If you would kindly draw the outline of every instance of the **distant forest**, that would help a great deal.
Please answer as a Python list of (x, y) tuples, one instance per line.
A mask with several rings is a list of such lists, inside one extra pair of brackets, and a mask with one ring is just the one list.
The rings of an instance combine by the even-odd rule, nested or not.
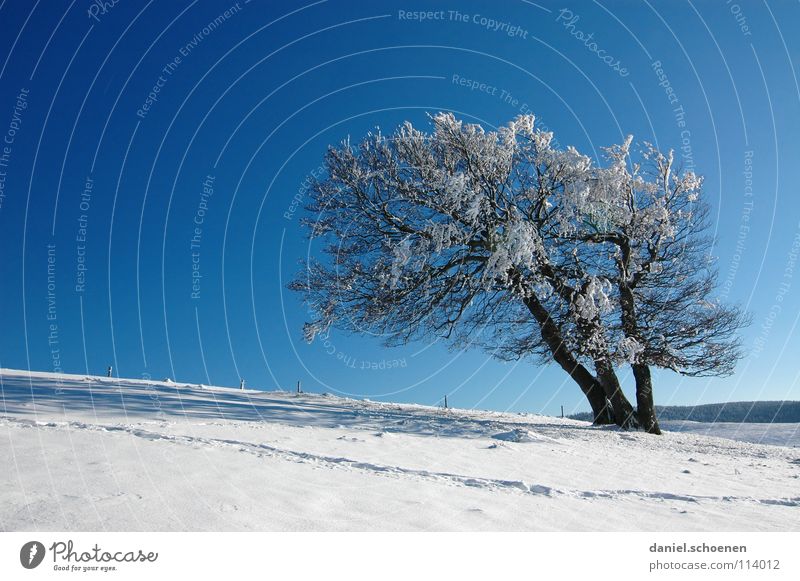
[[(800, 401), (757, 401), (755, 402), (738, 402), (709, 404), (693, 406), (656, 406), (656, 412), (659, 420), (686, 420), (700, 422), (770, 423), (800, 423)], [(592, 416), (588, 411), (568, 416), (573, 419), (592, 421)]]

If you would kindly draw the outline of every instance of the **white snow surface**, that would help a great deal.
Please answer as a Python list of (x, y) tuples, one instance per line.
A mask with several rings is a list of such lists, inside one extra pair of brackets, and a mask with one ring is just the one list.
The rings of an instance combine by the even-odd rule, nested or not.
[(662, 429), (672, 431), (692, 433), (720, 437), (747, 442), (800, 448), (800, 423), (768, 423), (700, 422), (681, 420), (661, 421)]
[(501, 530), (800, 531), (800, 449), (741, 442), (690, 433), (669, 432), (660, 437), (545, 416), (370, 402), (326, 395), (232, 389), (163, 382), (0, 370), (0, 531), (72, 531), (423, 530)]

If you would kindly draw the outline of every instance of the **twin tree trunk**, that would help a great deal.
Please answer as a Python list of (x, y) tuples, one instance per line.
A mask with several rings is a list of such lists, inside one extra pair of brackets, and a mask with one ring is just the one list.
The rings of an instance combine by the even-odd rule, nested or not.
[(554, 359), (570, 376), (579, 386), (589, 402), (592, 409), (595, 424), (605, 424), (614, 423), (615, 419), (603, 386), (583, 365), (579, 363), (566, 347), (558, 327), (551, 318), (547, 310), (534, 296), (524, 299), (525, 304), (538, 322), (542, 337), (550, 349)]
[(617, 376), (613, 368), (611, 361), (607, 359), (600, 359), (595, 362), (595, 366), (599, 380), (603, 386), (606, 396), (611, 403), (616, 424), (624, 428), (629, 429), (638, 427), (634, 410), (632, 406), (624, 394)]
[(595, 424), (608, 424), (613, 423), (626, 428), (633, 428), (640, 424), (649, 433), (660, 434), (654, 410), (652, 395), (652, 384), (649, 368), (645, 365), (634, 365), (634, 374), (637, 386), (638, 423), (636, 413), (624, 394), (611, 362), (603, 359), (595, 361), (596, 377), (578, 361), (566, 347), (559, 328), (553, 321), (547, 310), (534, 296), (524, 299), (525, 304), (539, 325), (542, 337), (550, 349), (554, 359), (570, 376), (579, 386), (589, 402), (592, 409)]

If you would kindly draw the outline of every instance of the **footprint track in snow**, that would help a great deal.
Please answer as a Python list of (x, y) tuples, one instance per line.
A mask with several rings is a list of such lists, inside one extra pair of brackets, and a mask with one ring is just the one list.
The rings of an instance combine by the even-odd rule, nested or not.
[(226, 439), (164, 434), (147, 430), (131, 425), (114, 424), (110, 425), (90, 424), (82, 422), (41, 422), (0, 416), (2, 423), (23, 428), (100, 431), (124, 434), (151, 441), (166, 441), (173, 444), (193, 447), (224, 448), (233, 448), (240, 452), (333, 469), (345, 469), (370, 472), (375, 475), (402, 478), (407, 477), (459, 486), (495, 491), (515, 492), (546, 497), (571, 497), (583, 500), (633, 498), (691, 503), (713, 502), (720, 503), (748, 503), (766, 505), (795, 507), (800, 506), (800, 496), (774, 499), (763, 499), (741, 496), (726, 496), (694, 495), (632, 489), (598, 490), (558, 489), (539, 484), (529, 484), (523, 481), (486, 478), (377, 464), (343, 457), (329, 456), (279, 448), (268, 444)]

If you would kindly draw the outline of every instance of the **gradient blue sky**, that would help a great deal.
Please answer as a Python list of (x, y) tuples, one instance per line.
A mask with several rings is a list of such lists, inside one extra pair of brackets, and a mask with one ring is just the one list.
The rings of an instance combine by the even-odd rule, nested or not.
[[(630, 133), (665, 149), (685, 147), (684, 161), (706, 177), (706, 195), (713, 206), (722, 295), (753, 312), (753, 325), (743, 333), (747, 355), (732, 378), (687, 380), (666, 372), (657, 374), (656, 403), (688, 404), (750, 399), (800, 399), (798, 381), (800, 266), (796, 263), (800, 231), (800, 92), (797, 79), (800, 5), (787, 2), (398, 2), (124, 1), (101, 11), (94, 2), (4, 0), (0, 7), (0, 140), (11, 136), (0, 171), (0, 366), (97, 374), (113, 363), (119, 375), (230, 385), (290, 389), (301, 379), (306, 389), (388, 400), (436, 403), (447, 393), (453, 406), (554, 413), (587, 409), (577, 388), (557, 367), (498, 363), (479, 350), (452, 352), (442, 342), (386, 349), (377, 338), (331, 333), (329, 340), (304, 345), (300, 332), (307, 311), (286, 286), (308, 248), (291, 200), (303, 197), (304, 180), (318, 170), (326, 145), (380, 126), (386, 132), (406, 120), (427, 127), (426, 113), (447, 110), (492, 128), (529, 109), (565, 144), (593, 153)], [(193, 251), (191, 241), (207, 175), (214, 177), (194, 259), (200, 274), (199, 298), (192, 298)], [(417, 10), (437, 10), (439, 18), (421, 22), (404, 17)], [(76, 289), (80, 259), (86, 267), (84, 289)], [(160, 90), (146, 113), (138, 114), (156, 85)], [(594, 49), (620, 63), (616, 68), (604, 63)], [(472, 90), (457, 79), (486, 84)], [(88, 178), (92, 183), (91, 197), (82, 199)], [(232, 8), (212, 29), (204, 27)], [(54, 277), (48, 288), (48, 255)], [(75, 240), (85, 225), (86, 243)]]

